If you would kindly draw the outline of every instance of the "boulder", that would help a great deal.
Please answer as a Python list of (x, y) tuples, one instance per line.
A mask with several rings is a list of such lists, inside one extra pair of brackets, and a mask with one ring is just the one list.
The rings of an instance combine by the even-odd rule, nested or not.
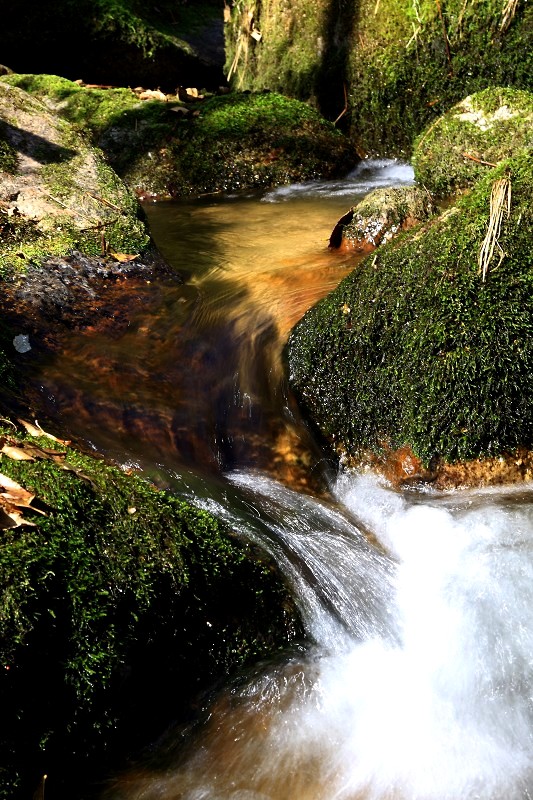
[[(351, 464), (385, 462), (390, 455), (403, 448), (408, 473), (416, 479), (436, 479), (448, 465), (469, 461), (478, 461), (478, 468), (457, 473), (457, 480), (478, 483), (531, 478), (531, 460), (527, 454), (533, 449), (533, 408), (530, 401), (533, 364), (531, 337), (533, 313), (533, 213), (530, 200), (533, 189), (533, 163), (530, 150), (501, 163), (454, 206), (367, 257), (331, 294), (311, 309), (293, 329), (286, 350), (291, 386), (306, 414), (342, 459)], [(483, 473), (478, 460), (491, 460), (491, 468)], [(516, 468), (498, 470), (512, 461)]]
[(335, 227), (330, 238), (329, 246), (344, 251), (352, 251), (360, 253), (367, 253), (390, 240), (400, 232), (412, 228), (420, 222), (429, 218), (436, 210), (429, 194), (426, 190), (415, 187), (401, 187), (399, 188), (382, 188), (374, 190), (363, 200), (342, 217)]
[(487, 89), (467, 97), (452, 108), (424, 131), (415, 143), (412, 161), (417, 182), (438, 198), (444, 198), (468, 190), (489, 171), (503, 161), (533, 146), (533, 95), (528, 92), (514, 89), (497, 87)]
[(149, 248), (150, 240), (145, 223), (141, 220), (137, 200), (106, 163), (101, 152), (91, 145), (64, 120), (60, 119), (38, 100), (15, 86), (0, 82), (0, 219), (2, 240), (0, 258), (0, 270), (17, 270), (32, 262), (38, 262), (50, 256), (66, 256), (75, 248), (88, 255), (103, 256), (115, 253), (137, 256)]
[(107, 89), (86, 87), (55, 76), (14, 75), (3, 77), (3, 81), (35, 94), (55, 112), (86, 132), (93, 142), (104, 151), (109, 163), (128, 186), (142, 196), (177, 197), (251, 188), (260, 188), (298, 181), (339, 176), (348, 172), (359, 160), (354, 147), (344, 135), (306, 104), (271, 92), (224, 94), (198, 97), (198, 92), (178, 90), (177, 94), (148, 93), (146, 102), (141, 100), (142, 94), (126, 89)]

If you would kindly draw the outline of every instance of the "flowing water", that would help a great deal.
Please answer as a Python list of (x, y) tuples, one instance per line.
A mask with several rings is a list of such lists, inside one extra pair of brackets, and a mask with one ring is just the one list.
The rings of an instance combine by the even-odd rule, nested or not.
[(268, 194), (147, 207), (153, 233), (167, 259), (188, 274), (184, 286), (147, 288), (144, 309), (117, 337), (81, 334), (57, 362), (47, 365), (39, 379), (61, 417), (98, 447), (136, 464), (227, 521), (234, 529), (271, 552), (286, 576), (305, 623), (308, 645), (233, 679), (189, 729), (167, 737), (154, 760), (116, 779), (107, 796), (115, 800), (518, 800), (533, 797), (533, 487), (439, 493), (428, 490), (396, 492), (372, 475), (332, 474), (300, 420), (283, 380), (280, 352), (290, 326), (354, 266), (353, 258), (326, 251), (331, 227), (356, 199), (378, 184), (409, 182), (411, 173), (399, 164), (372, 164), (342, 183), (295, 186)]

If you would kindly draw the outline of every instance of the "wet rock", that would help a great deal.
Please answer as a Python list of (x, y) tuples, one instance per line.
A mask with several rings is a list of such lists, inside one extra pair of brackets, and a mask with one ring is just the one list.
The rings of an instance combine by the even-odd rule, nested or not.
[(74, 249), (91, 256), (113, 253), (137, 255), (149, 249), (150, 241), (145, 223), (140, 216), (137, 200), (105, 162), (101, 152), (91, 145), (64, 120), (59, 118), (39, 101), (20, 89), (2, 82), (0, 88), (0, 222), (1, 241), (0, 266), (3, 273), (21, 271), (30, 264), (37, 264), (49, 257), (68, 255)]
[(430, 217), (436, 210), (428, 191), (415, 187), (403, 187), (394, 189), (377, 189), (372, 192), (362, 201), (339, 220), (331, 234), (329, 246), (344, 251), (352, 251), (360, 253), (368, 253), (391, 239), (400, 232), (409, 229)]

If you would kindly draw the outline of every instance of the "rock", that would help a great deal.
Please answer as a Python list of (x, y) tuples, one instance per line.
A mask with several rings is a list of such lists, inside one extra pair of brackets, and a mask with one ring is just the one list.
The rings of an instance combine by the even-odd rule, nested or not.
[(182, 105), (178, 96), (165, 96), (163, 101), (140, 102), (138, 95), (127, 89), (91, 89), (54, 76), (15, 75), (4, 77), (3, 81), (35, 94), (53, 110), (82, 129), (105, 153), (109, 163), (125, 182), (141, 196), (175, 197), (272, 186), (298, 181), (339, 176), (347, 173), (358, 160), (354, 147), (344, 135), (306, 104), (271, 92), (226, 94), (200, 99), (192, 89), (182, 91), (181, 95), (190, 105)]
[(533, 145), (533, 95), (529, 92), (506, 88), (489, 88), (466, 98), (452, 108), (427, 129), (415, 142), (413, 160), (416, 181), (437, 197), (446, 197), (469, 189), (493, 167)]
[(344, 251), (367, 253), (390, 240), (401, 231), (409, 229), (428, 218), (437, 211), (428, 192), (416, 187), (402, 187), (395, 189), (376, 189), (349, 212), (341, 218), (335, 227), (330, 238), (329, 246)]
[(0, 82), (0, 224), (2, 228), (1, 268), (15, 270), (50, 256), (65, 256), (75, 249), (83, 251), (86, 255), (105, 256), (109, 251), (137, 255), (150, 248), (150, 240), (145, 224), (140, 218), (137, 200), (105, 162), (101, 152), (92, 146), (65, 121), (57, 117), (39, 101), (16, 87)]
[[(450, 209), (388, 244), (360, 263), (336, 290), (310, 310), (292, 330), (286, 350), (290, 384), (305, 413), (341, 458), (351, 465), (368, 462), (369, 454), (377, 460), (406, 446), (430, 474), (429, 466), (476, 462), (476, 468), (457, 470), (456, 481), (484, 482), (481, 462), (493, 464), (487, 471), (497, 475), (496, 463), (519, 461), (527, 467), (507, 471), (523, 479), (531, 474), (529, 454), (533, 449), (533, 407), (530, 400), (533, 353), (530, 345), (533, 314), (533, 273), (530, 266), (533, 247), (533, 162), (531, 151), (524, 151), (493, 169)], [(511, 195), (510, 213), (503, 212), (484, 279), (479, 258), (488, 234), (494, 231), (493, 189), (499, 180), (508, 183)]]

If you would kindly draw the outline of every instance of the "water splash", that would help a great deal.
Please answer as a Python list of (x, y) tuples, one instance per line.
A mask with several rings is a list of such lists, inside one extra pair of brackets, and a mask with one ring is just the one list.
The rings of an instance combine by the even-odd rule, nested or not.
[[(163, 767), (142, 769), (118, 783), (112, 797), (141, 800), (427, 800), (525, 800), (533, 794), (533, 489), (452, 494), (396, 494), (372, 476), (341, 476), (334, 489), (340, 508), (298, 495), (267, 479), (239, 473), (232, 480), (244, 497), (240, 512), (221, 503), (216, 510), (247, 535), (260, 540), (278, 558), (298, 599), (312, 644), (306, 650), (237, 681), (206, 711), (206, 721)], [(374, 547), (360, 531), (367, 526), (378, 540)]]
[(355, 201), (374, 189), (395, 186), (406, 186), (414, 184), (414, 175), (412, 167), (404, 162), (391, 159), (369, 159), (361, 161), (353, 171), (343, 179), (327, 181), (314, 181), (303, 183), (298, 183), (279, 187), (265, 194), (262, 199), (263, 202), (274, 203), (284, 202), (296, 198), (310, 198), (349, 197)]

